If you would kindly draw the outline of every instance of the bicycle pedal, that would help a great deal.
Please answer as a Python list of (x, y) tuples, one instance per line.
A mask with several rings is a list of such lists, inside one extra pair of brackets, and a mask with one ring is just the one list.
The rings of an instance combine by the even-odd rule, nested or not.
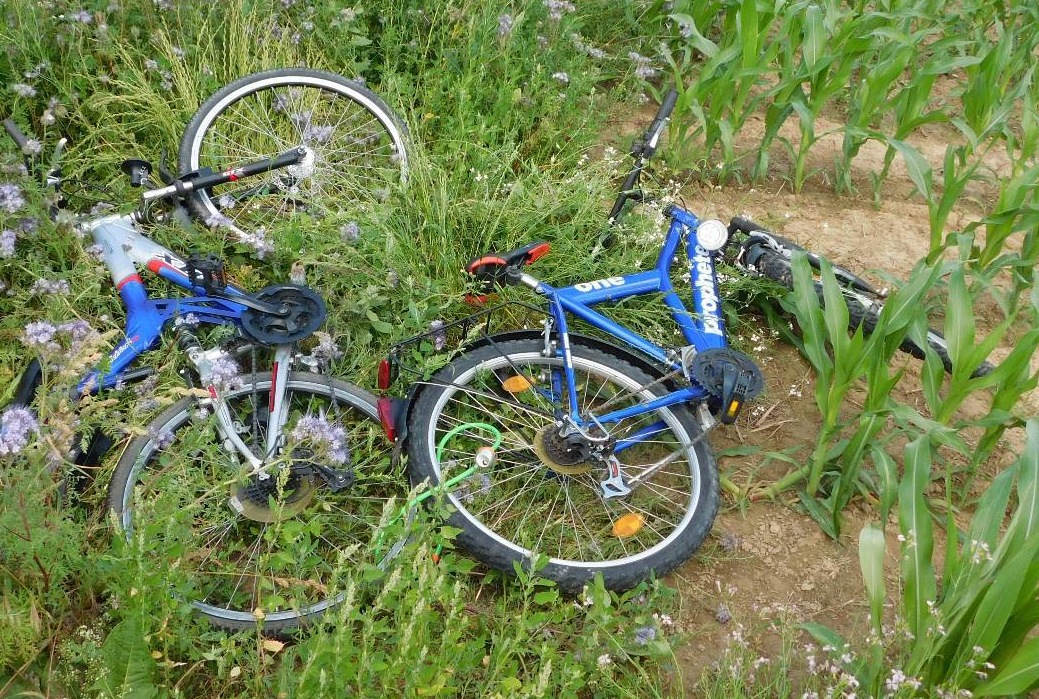
[(209, 253), (191, 253), (186, 260), (186, 271), (188, 276), (196, 286), (201, 287), (208, 294), (220, 294), (226, 289), (226, 279), (223, 260), (215, 254)]

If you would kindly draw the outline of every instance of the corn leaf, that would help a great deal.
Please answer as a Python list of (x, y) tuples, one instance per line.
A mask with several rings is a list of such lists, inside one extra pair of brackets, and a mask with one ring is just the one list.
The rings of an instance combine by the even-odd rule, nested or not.
[[(961, 645), (960, 661), (965, 664), (973, 653), (973, 648), (980, 647), (989, 652), (994, 648), (1015, 607), (1009, 600), (1016, 600), (1020, 592), (1030, 565), (1035, 555), (1034, 550), (1022, 549), (1015, 553), (1005, 565), (1000, 566), (989, 587), (982, 598), (976, 612), (965, 643)], [(1038, 538), (1033, 536), (1032, 543)]]
[(931, 448), (924, 434), (905, 447), (905, 474), (899, 490), (899, 519), (900, 529), (906, 541), (903, 547), (902, 570), (904, 581), (904, 603), (907, 622), (914, 637), (922, 638), (930, 619), (930, 610), (927, 603), (936, 600), (936, 583), (932, 566), (933, 532), (930, 516), (924, 496), (929, 481), (931, 465)]
[(886, 522), (891, 508), (894, 504), (897, 494), (898, 483), (897, 478), (897, 466), (893, 458), (881, 447), (875, 444), (871, 448), (871, 455), (878, 478), (880, 489), (879, 495), (880, 501), (880, 522)]
[(794, 285), (793, 294), (798, 323), (802, 331), (805, 353), (819, 375), (819, 383), (827, 384), (832, 370), (832, 361), (826, 351), (823, 318), (811, 268), (803, 252), (795, 251), (791, 261)]
[(885, 548), (885, 538), (883, 530), (875, 524), (869, 524), (861, 530), (859, 538), (859, 555), (860, 567), (870, 606), (870, 613), (874, 630), (879, 634), (881, 630), (882, 619), (885, 596), (884, 564)]
[(1018, 504), (1007, 535), (1011, 552), (1024, 545), (1025, 540), (1030, 540), (1035, 532), (1039, 530), (1039, 418), (1031, 418), (1026, 425), (1026, 442), (1025, 447), (1017, 462), (1019, 469), (1017, 493), (1018, 493)]
[(954, 374), (962, 374), (965, 370), (962, 363), (973, 346), (975, 331), (973, 308), (970, 295), (967, 289), (962, 267), (957, 267), (950, 276), (948, 285), (949, 291), (945, 318), (944, 333), (953, 367)]
[(811, 74), (819, 59), (826, 51), (827, 32), (824, 25), (822, 9), (814, 4), (808, 7), (805, 12), (804, 33), (804, 40), (802, 46), (802, 53), (806, 66)]
[(929, 200), (933, 197), (932, 176), (932, 169), (925, 159), (916, 148), (905, 142), (894, 138), (886, 138), (887, 142), (899, 152), (905, 162), (907, 173), (921, 195), (925, 200)]
[(1034, 638), (1022, 645), (1018, 651), (1005, 665), (997, 668), (995, 676), (991, 680), (980, 685), (975, 692), (975, 696), (1005, 696), (1023, 693), (1034, 686), (1039, 680), (1039, 638)]

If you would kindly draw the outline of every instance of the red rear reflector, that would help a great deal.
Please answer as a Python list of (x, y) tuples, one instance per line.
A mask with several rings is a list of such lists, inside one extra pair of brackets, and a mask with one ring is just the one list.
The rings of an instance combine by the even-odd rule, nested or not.
[(377, 412), (379, 420), (388, 439), (392, 442), (396, 442), (396, 431), (394, 421), (394, 402), (392, 398), (384, 397), (377, 398)]
[(393, 378), (393, 369), (392, 362), (388, 359), (384, 359), (380, 361), (378, 369), (377, 385), (380, 390), (386, 390), (391, 386)]

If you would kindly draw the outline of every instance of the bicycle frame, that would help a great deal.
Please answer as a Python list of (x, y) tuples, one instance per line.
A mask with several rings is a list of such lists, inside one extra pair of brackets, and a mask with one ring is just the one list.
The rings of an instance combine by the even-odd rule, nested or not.
[[(78, 392), (93, 392), (116, 385), (126, 368), (142, 353), (152, 346), (168, 323), (178, 316), (194, 315), (201, 324), (225, 324), (240, 319), (246, 307), (228, 300), (205, 296), (205, 290), (195, 286), (188, 276), (186, 261), (168, 249), (136, 231), (133, 214), (107, 216), (83, 222), (80, 227), (90, 233), (94, 241), (101, 249), (101, 255), (127, 311), (125, 337), (109, 354), (109, 363), (106, 369), (95, 369), (82, 380), (77, 388)], [(150, 299), (137, 269), (145, 269), (173, 284), (198, 295), (192, 297)], [(244, 291), (228, 284), (225, 291), (230, 295), (245, 295)]]
[[(592, 308), (596, 304), (662, 292), (664, 301), (689, 346), (697, 351), (728, 347), (715, 270), (715, 253), (702, 249), (695, 236), (700, 221), (694, 214), (674, 205), (667, 212), (671, 222), (653, 270), (555, 288), (522, 272), (519, 282), (548, 299), (550, 314), (560, 340), (570, 404), (570, 419), (578, 426), (584, 425), (579, 410), (568, 333), (567, 314), (571, 315), (635, 348), (673, 370), (681, 370), (684, 366), (674, 350), (666, 350)], [(677, 390), (659, 398), (592, 418), (599, 423), (615, 422), (675, 404), (700, 401), (708, 394), (696, 385)], [(671, 283), (670, 274), (679, 243), (685, 240), (693, 298), (693, 313), (689, 311)], [(560, 385), (553, 388), (558, 394)]]

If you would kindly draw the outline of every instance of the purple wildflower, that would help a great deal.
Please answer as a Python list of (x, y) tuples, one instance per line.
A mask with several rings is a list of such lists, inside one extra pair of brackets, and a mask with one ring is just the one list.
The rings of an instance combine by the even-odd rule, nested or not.
[(635, 76), (642, 79), (646, 79), (654, 77), (657, 73), (656, 69), (652, 66), (652, 59), (642, 55), (632, 50), (628, 55), (629, 59), (635, 64)]
[(26, 140), (26, 141), (22, 148), (23, 154), (30, 156), (38, 155), (42, 150), (42, 142), (37, 139), (31, 138)]
[(325, 416), (306, 415), (299, 419), (291, 433), (291, 437), (295, 440), (309, 442), (313, 446), (319, 449), (330, 462), (336, 465), (345, 465), (351, 456), (345, 442), (347, 436), (343, 427), (329, 423)]
[(0, 258), (9, 258), (14, 255), (15, 243), (17, 237), (15, 231), (6, 229), (0, 232)]
[(15, 213), (25, 205), (25, 200), (21, 189), (18, 185), (11, 183), (2, 183), (0, 186), (0, 207), (8, 213)]
[(38, 230), (39, 224), (38, 219), (31, 217), (25, 217), (19, 222), (19, 226), (22, 232), (26, 234), (30, 234), (34, 233)]
[(635, 630), (634, 639), (636, 643), (641, 646), (647, 645), (655, 639), (656, 635), (656, 629), (652, 626), (646, 626), (644, 627), (640, 627)]
[(10, 87), (15, 94), (21, 97), (29, 98), (36, 95), (36, 89), (30, 85), (23, 83), (15, 83)]
[(438, 319), (431, 322), (429, 328), (433, 338), (434, 348), (438, 351), (445, 348), (447, 341), (447, 336), (444, 327), (444, 321)]
[(25, 79), (33, 80), (41, 76), (50, 66), (49, 61), (44, 61), (37, 64), (30, 70), (25, 72), (24, 75)]
[(508, 14), (501, 14), (498, 19), (499, 23), (498, 32), (498, 37), (503, 39), (509, 37), (512, 33), (514, 22), (514, 18)]
[(239, 368), (236, 362), (229, 356), (225, 354), (211, 362), (208, 380), (209, 384), (220, 393), (233, 389), (241, 385), (241, 381)]
[(253, 247), (258, 257), (262, 259), (269, 253), (273, 252), (275, 248), (272, 241), (268, 237), (265, 229), (261, 227), (257, 229), (254, 233), (243, 232), (240, 238), (242, 242)]
[(223, 210), (234, 208), (237, 202), (236, 202), (235, 198), (227, 194), (224, 194), (218, 197), (217, 202), (218, 206)]
[(147, 71), (152, 72), (157, 72), (159, 69), (159, 65), (157, 61), (153, 59), (146, 59), (144, 62), (144, 66)]
[(732, 615), (727, 606), (723, 603), (719, 603), (716, 611), (715, 618), (720, 624), (726, 624), (732, 620)]
[(559, 21), (566, 12), (574, 12), (576, 9), (575, 5), (567, 0), (543, 0), (543, 4), (548, 10), (550, 19), (554, 21)]
[(316, 125), (308, 124), (303, 135), (305, 141), (313, 141), (319, 144), (325, 144), (330, 140), (334, 132), (334, 127), (330, 125)]
[(359, 226), (356, 222), (352, 221), (341, 227), (340, 231), (342, 238), (345, 242), (355, 242), (359, 237), (360, 230)]
[(19, 453), (27, 444), (31, 433), (38, 431), (38, 423), (32, 412), (25, 407), (13, 407), (5, 410), (0, 416), (0, 456), (13, 455)]
[(312, 351), (312, 356), (322, 363), (326, 364), (343, 356), (343, 352), (338, 347), (329, 333), (322, 331), (317, 331), (314, 336), (318, 339), (318, 344)]
[(59, 345), (54, 340), (57, 329), (54, 325), (46, 321), (28, 323), (25, 327), (22, 338), (22, 343), (28, 348), (37, 351), (52, 351), (58, 349)]
[(79, 10), (68, 16), (70, 21), (85, 24), (90, 24), (93, 19), (92, 15), (89, 11), (83, 10)]
[(66, 295), (70, 293), (70, 286), (68, 281), (63, 279), (51, 280), (41, 278), (36, 280), (30, 290), (30, 294), (45, 295)]
[(57, 328), (57, 332), (65, 334), (74, 342), (80, 342), (88, 337), (93, 332), (89, 323), (81, 319), (77, 319), (60, 324)]
[[(174, 433), (168, 430), (160, 433), (153, 428), (149, 430), (148, 434), (155, 444), (155, 450), (162, 451), (171, 446), (175, 438)], [(139, 405), (137, 409), (141, 409)]]
[(564, 85), (568, 85), (570, 81), (569, 75), (565, 72), (560, 72), (553, 73), (552, 78)]

